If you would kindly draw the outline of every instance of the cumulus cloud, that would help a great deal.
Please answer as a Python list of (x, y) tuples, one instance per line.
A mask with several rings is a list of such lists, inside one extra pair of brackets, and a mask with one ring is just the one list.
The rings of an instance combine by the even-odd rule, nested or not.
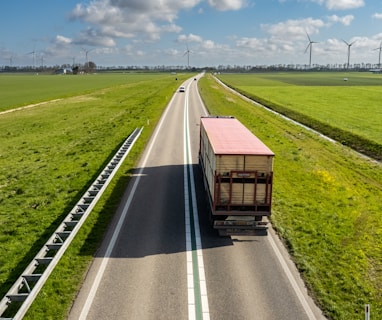
[(163, 33), (173, 32), (177, 33), (181, 31), (181, 27), (175, 24), (179, 11), (192, 8), (201, 2), (201, 0), (187, 0), (183, 1), (171, 0), (164, 0), (160, 1), (152, 0), (95, 0), (87, 4), (77, 4), (70, 14), (70, 19), (83, 21), (91, 26), (88, 30), (84, 31), (79, 40), (85, 40), (84, 35), (96, 37), (94, 40), (87, 39), (95, 43), (106, 45), (115, 45), (115, 38), (132, 38), (142, 36), (151, 40), (158, 40)]
[(320, 19), (306, 18), (308, 19), (293, 20), (289, 20), (275, 24), (270, 25), (268, 24), (262, 24), (261, 28), (273, 37), (279, 39), (291, 39), (289, 40), (297, 39), (306, 38), (306, 32), (310, 34), (319, 34), (319, 29), (325, 26), (325, 22)]
[(184, 43), (196, 42), (199, 43), (203, 41), (201, 37), (197, 35), (191, 34), (187, 35), (181, 34), (183, 35), (179, 35), (177, 39), (177, 42)]
[(362, 0), (313, 0), (311, 1), (316, 2), (322, 5), (323, 4), (325, 5), (327, 9), (332, 10), (345, 10), (359, 8), (364, 6), (366, 1)]
[[(160, 40), (166, 34), (181, 34), (182, 28), (177, 22), (181, 11), (195, 9), (201, 15), (203, 8), (198, 4), (205, 3), (215, 10), (223, 11), (234, 10), (240, 10), (248, 5), (248, 0), (163, 0), (92, 0), (89, 2), (82, 2), (76, 5), (70, 13), (69, 20), (84, 22), (87, 27), (71, 39), (73, 44), (91, 46), (101, 46), (112, 47), (117, 46), (118, 41), (125, 39), (129, 39), (132, 44), (138, 39), (147, 42), (152, 42)], [(215, 43), (206, 41), (195, 35), (189, 34), (188, 36), (182, 35), (178, 37), (177, 42), (191, 43), (190, 42), (203, 44), (205, 48), (213, 47)]]
[(340, 23), (346, 26), (349, 26), (354, 19), (354, 16), (352, 15), (348, 15), (341, 17), (340, 17), (336, 15), (331, 15), (333, 16), (329, 16), (328, 19), (331, 22)]
[(61, 44), (65, 45), (70, 44), (72, 43), (72, 39), (59, 35), (57, 35), (55, 39), (55, 43), (60, 44)]
[(258, 51), (265, 51), (265, 40), (256, 38), (242, 37), (244, 38), (237, 39), (236, 44), (237, 47), (241, 48), (245, 48), (254, 49)]
[(93, 28), (89, 28), (78, 35), (76, 39), (74, 39), (73, 43), (80, 45), (99, 46), (113, 46), (116, 44), (114, 39), (113, 38), (99, 32), (99, 30)]
[(208, 0), (208, 3), (211, 7), (216, 9), (220, 11), (237, 10), (239, 10), (243, 8), (247, 5), (247, 2), (244, 0)]
[(382, 13), (376, 13), (372, 15), (373, 18), (378, 19), (382, 19)]

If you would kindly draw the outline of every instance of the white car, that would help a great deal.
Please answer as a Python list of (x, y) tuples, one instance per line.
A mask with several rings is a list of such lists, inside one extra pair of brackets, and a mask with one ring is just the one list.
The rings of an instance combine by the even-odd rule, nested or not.
[(179, 92), (185, 92), (185, 87), (184, 86), (180, 86), (179, 88)]

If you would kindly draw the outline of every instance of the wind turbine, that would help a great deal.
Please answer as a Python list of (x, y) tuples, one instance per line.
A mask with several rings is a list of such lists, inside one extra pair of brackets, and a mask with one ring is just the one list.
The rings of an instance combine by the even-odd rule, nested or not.
[(378, 68), (381, 68), (381, 58), (382, 44), (382, 40), (379, 47), (380, 48), (373, 49), (375, 50), (379, 50), (379, 57), (378, 64)]
[(41, 54), (41, 65), (42, 71), (44, 68), (44, 61), (45, 59), (43, 54)]
[(189, 49), (188, 45), (187, 44), (187, 49), (183, 55), (183, 56), (187, 55), (187, 62), (188, 64), (187, 65), (189, 70), (189, 56), (191, 52)]
[(87, 65), (89, 61), (88, 58), (88, 53), (93, 50), (95, 49), (87, 49), (83, 48), (81, 49), (85, 52), (86, 60)]
[(350, 50), (351, 46), (356, 42), (354, 41), (350, 43), (349, 43), (344, 40), (343, 41), (348, 47), (348, 56), (347, 65), (347, 69), (349, 68), (350, 56)]
[(319, 42), (312, 41), (309, 36), (307, 32), (306, 33), (306, 34), (308, 38), (309, 42), (307, 47), (306, 48), (304, 53), (306, 53), (309, 47), (310, 50), (309, 57), (309, 69), (311, 66), (312, 50), (313, 43), (317, 43)]
[(86, 68), (87, 70), (86, 69), (87, 73), (89, 70), (89, 66), (88, 53), (94, 49), (87, 49), (83, 48), (81, 49), (85, 52), (86, 60)]
[(36, 63), (35, 59), (36, 51), (35, 53), (35, 48), (34, 46), (33, 51), (32, 51), (27, 54), (32, 54), (33, 56), (33, 69), (35, 69), (35, 65)]

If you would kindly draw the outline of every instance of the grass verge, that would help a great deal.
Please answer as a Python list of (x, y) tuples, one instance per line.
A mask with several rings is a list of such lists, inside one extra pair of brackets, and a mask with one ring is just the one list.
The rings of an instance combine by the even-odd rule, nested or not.
[(382, 314), (382, 205), (380, 198), (382, 191), (382, 166), (359, 156), (349, 149), (339, 144), (329, 142), (306, 130), (285, 120), (281, 117), (245, 101), (223, 88), (208, 75), (199, 81), (201, 95), (210, 113), (216, 115), (233, 115), (249, 128), (275, 152), (274, 185), (274, 196), (272, 222), (274, 227), (285, 242), (310, 291), (327, 316), (332, 319), (363, 319), (364, 304), (371, 304), (372, 314)]

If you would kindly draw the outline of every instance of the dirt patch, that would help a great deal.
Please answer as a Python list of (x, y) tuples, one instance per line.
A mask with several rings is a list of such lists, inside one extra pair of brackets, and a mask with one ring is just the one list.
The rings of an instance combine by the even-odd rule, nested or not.
[(0, 115), (13, 112), (31, 108), (43, 105), (48, 103), (55, 102), (62, 100), (63, 99), (54, 99), (56, 100), (52, 100), (38, 103), (16, 108), (0, 112)]
[[(52, 103), (64, 100), (64, 99), (53, 99), (55, 100), (51, 100), (38, 103), (34, 104), (27, 105), (25, 106), (12, 109), (0, 112), (0, 115), (9, 113), (19, 111), (26, 109), (32, 108), (44, 105), (50, 103)], [(78, 96), (67, 98), (65, 99), (67, 100), (73, 103), (79, 103), (81, 102), (95, 100), (96, 98), (86, 95), (82, 95), (84, 96)]]

